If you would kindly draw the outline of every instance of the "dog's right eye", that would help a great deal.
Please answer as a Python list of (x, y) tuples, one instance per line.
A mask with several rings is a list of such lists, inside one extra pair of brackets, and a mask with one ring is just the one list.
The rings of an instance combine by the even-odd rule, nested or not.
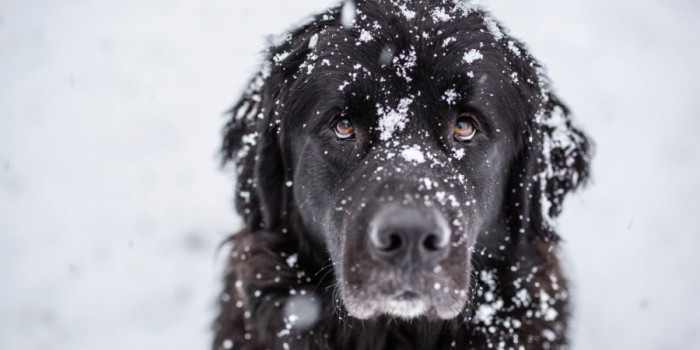
[(353, 124), (347, 119), (341, 119), (336, 123), (334, 127), (334, 131), (339, 140), (346, 140), (353, 139), (355, 135), (355, 130)]

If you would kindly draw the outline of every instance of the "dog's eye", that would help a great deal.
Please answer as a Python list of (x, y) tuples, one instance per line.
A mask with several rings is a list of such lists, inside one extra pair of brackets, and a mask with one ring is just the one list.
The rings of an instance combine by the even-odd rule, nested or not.
[(353, 139), (355, 135), (355, 130), (353, 124), (347, 119), (342, 119), (336, 123), (334, 127), (334, 131), (339, 140), (344, 140)]
[(472, 117), (468, 115), (463, 115), (458, 118), (454, 128), (454, 136), (457, 141), (464, 142), (471, 141), (474, 137), (476, 135), (477, 131), (474, 121)]

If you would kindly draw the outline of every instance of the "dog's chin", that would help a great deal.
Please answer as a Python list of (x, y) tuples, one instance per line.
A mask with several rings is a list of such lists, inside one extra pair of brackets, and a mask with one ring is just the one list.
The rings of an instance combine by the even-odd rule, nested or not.
[(365, 301), (358, 303), (349, 302), (346, 300), (345, 304), (348, 314), (353, 317), (359, 319), (369, 319), (378, 316), (384, 315), (407, 320), (420, 317), (425, 317), (435, 319), (449, 320), (458, 316), (465, 305), (453, 305), (446, 307), (435, 307), (428, 299), (421, 297), (417, 298), (393, 298), (371, 301)]
[(418, 317), (426, 314), (430, 310), (430, 305), (427, 301), (420, 299), (413, 299), (411, 300), (387, 300), (379, 303), (377, 307), (379, 313), (404, 319), (409, 319)]

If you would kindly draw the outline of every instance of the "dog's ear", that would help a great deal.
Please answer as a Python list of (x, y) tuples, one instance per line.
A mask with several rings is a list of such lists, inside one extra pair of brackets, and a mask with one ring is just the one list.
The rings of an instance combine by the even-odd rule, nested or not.
[(230, 111), (231, 118), (224, 127), (224, 138), (222, 148), (223, 163), (234, 162), (237, 170), (236, 209), (243, 217), (247, 226), (254, 229), (261, 228), (272, 230), (278, 225), (286, 201), (289, 197), (288, 187), (283, 185), (291, 175), (286, 173), (285, 158), (280, 146), (280, 126), (285, 115), (285, 106), (289, 96), (290, 88), (296, 79), (299, 68), (306, 58), (318, 37), (314, 37), (322, 29), (323, 21), (317, 19), (309, 24), (301, 27), (271, 45), (261, 70), (252, 80), (241, 98)]
[(551, 90), (548, 78), (539, 62), (531, 56), (525, 46), (517, 40), (509, 37), (505, 37), (502, 41), (504, 52), (514, 72), (520, 77), (515, 83), (520, 95), (519, 100), (526, 103), (515, 109), (522, 113), (517, 117), (518, 129), (521, 133), (517, 137), (520, 151), (516, 155), (511, 171), (508, 205), (510, 227), (521, 235), (532, 236), (547, 241), (555, 241), (559, 239), (555, 231), (554, 221), (561, 213), (563, 201), (568, 193), (585, 184), (589, 177), (591, 151), (591, 143), (586, 135), (572, 124), (572, 118), (569, 110)]
[(591, 144), (587, 136), (579, 129), (573, 126), (569, 109), (552, 93), (543, 88), (540, 108), (530, 122), (530, 128), (519, 163), (524, 166), (524, 173), (518, 174), (522, 206), (521, 210), (524, 220), (520, 227), (526, 229), (537, 237), (546, 241), (558, 240), (559, 238), (555, 231), (554, 220), (561, 212), (564, 199), (567, 194), (576, 189), (588, 180), (591, 151)]

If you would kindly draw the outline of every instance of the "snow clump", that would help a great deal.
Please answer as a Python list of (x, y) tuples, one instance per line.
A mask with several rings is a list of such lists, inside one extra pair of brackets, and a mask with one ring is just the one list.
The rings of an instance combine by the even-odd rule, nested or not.
[(451, 106), (455, 105), (457, 100), (459, 96), (455, 89), (450, 89), (446, 90), (442, 97), (442, 98), (447, 104)]
[(421, 149), (420, 145), (413, 145), (413, 146), (406, 148), (402, 150), (401, 155), (406, 161), (415, 163), (416, 164), (425, 163), (425, 156)]
[(395, 131), (404, 129), (408, 120), (408, 115), (409, 107), (413, 100), (412, 98), (402, 98), (397, 109), (393, 109), (382, 107), (381, 105), (377, 105), (377, 114), (380, 116), (379, 121), (378, 128), (380, 132), (380, 140), (385, 141), (390, 140)]
[(444, 8), (439, 7), (434, 9), (431, 13), (432, 17), (435, 22), (446, 22), (451, 20), (452, 18), (445, 10)]
[(471, 50), (464, 54), (463, 61), (468, 64), (470, 64), (477, 60), (483, 59), (483, 56), (479, 51), (475, 49), (471, 49)]

